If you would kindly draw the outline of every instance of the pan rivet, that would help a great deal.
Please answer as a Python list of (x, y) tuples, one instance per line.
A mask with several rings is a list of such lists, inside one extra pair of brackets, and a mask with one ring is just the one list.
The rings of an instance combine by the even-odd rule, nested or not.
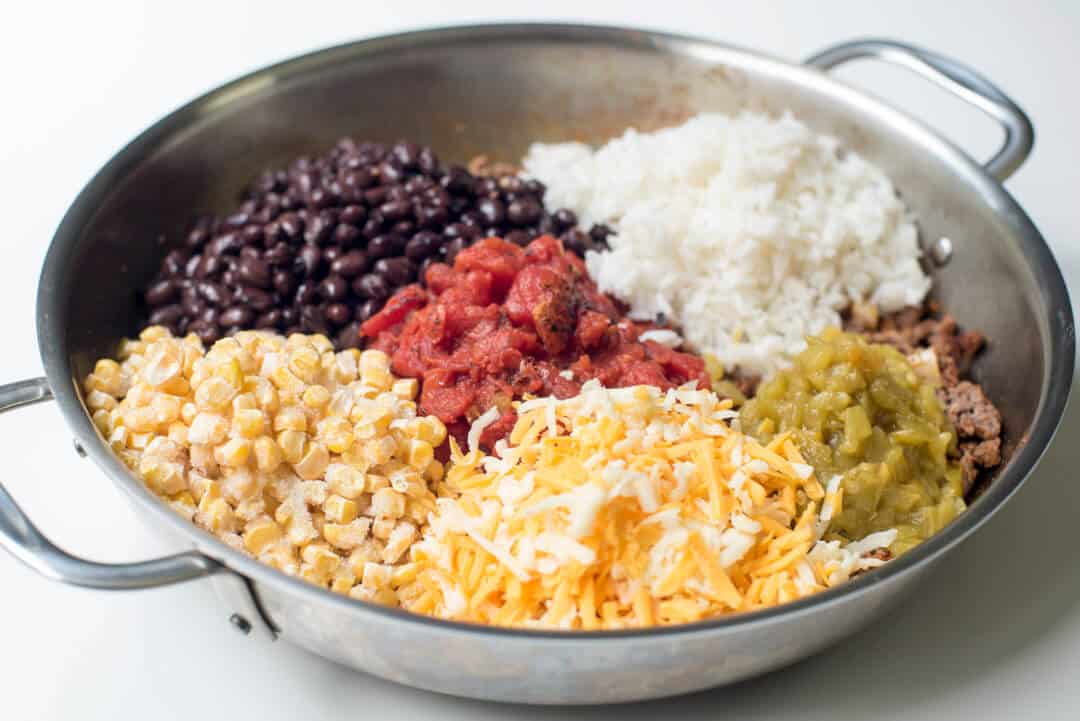
[(252, 628), (250, 622), (242, 616), (238, 614), (232, 614), (229, 619), (230, 623), (239, 631), (245, 635), (249, 634)]
[(951, 239), (943, 236), (934, 243), (930, 250), (930, 255), (932, 259), (939, 267), (947, 264), (951, 258), (953, 253), (953, 245)]
[(79, 457), (85, 458), (87, 454), (85, 449), (77, 439), (73, 440), (74, 448)]

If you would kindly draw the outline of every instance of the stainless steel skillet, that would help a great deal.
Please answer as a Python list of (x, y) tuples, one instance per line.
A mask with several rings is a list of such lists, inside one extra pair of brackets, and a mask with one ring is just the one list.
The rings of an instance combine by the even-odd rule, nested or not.
[[(1037, 230), (1000, 183), (1026, 159), (1034, 134), (1022, 111), (983, 77), (940, 55), (883, 40), (838, 45), (799, 66), (711, 41), (622, 28), (545, 25), (497, 25), (430, 30), (378, 38), (324, 50), (276, 65), (227, 84), (168, 115), (116, 155), (77, 197), (53, 239), (39, 283), (38, 340), (47, 377), (0, 387), (0, 410), (55, 397), (80, 447), (127, 493), (149, 522), (192, 548), (185, 554), (138, 564), (107, 565), (82, 560), (48, 543), (0, 487), (0, 544), (29, 565), (58, 580), (100, 588), (135, 589), (208, 576), (219, 589), (235, 626), (253, 637), (282, 638), (349, 666), (418, 687), (471, 697), (537, 703), (598, 703), (653, 698), (732, 682), (806, 657), (877, 619), (915, 587), (933, 565), (1002, 506), (1033, 469), (1061, 419), (1073, 375), (1074, 327), (1067, 292), (1057, 265)], [(443, 156), (462, 160), (480, 152), (515, 160), (533, 140), (601, 140), (629, 126), (655, 128), (704, 110), (734, 111), (747, 107), (779, 112), (787, 109), (885, 168), (920, 219), (924, 242), (950, 237), (953, 259), (934, 270), (937, 295), (962, 323), (983, 330), (995, 341), (976, 371), (1002, 409), (1010, 440), (1010, 460), (966, 513), (941, 533), (903, 558), (838, 589), (772, 610), (667, 629), (596, 633), (499, 630), (431, 620), (333, 595), (242, 556), (158, 503), (107, 449), (91, 423), (79, 393), (79, 378), (140, 324), (135, 296), (167, 249), (149, 240), (161, 233), (177, 234), (194, 213), (224, 211), (247, 180), (266, 167), (328, 146), (341, 134), (387, 140), (403, 136), (435, 146)], [(1006, 137), (1001, 151), (983, 167), (919, 122), (821, 72), (863, 56), (899, 63), (944, 86), (1001, 122)]]

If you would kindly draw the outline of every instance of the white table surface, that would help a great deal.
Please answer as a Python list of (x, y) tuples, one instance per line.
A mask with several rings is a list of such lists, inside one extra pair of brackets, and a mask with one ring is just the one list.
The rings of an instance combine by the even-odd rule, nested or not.
[[(1080, 715), (1080, 548), (1075, 533), (1080, 497), (1075, 471), (1080, 460), (1080, 411), (1074, 403), (1052, 448), (1021, 494), (946, 561), (918, 598), (851, 642), (787, 670), (730, 688), (650, 704), (592, 709), (517, 708), (439, 697), (347, 671), (281, 642), (262, 644), (234, 632), (209, 586), (203, 583), (136, 593), (93, 592), (48, 582), (0, 552), (0, 718), (21, 719), (416, 718), (705, 718), (870, 720), (883, 719), (1077, 719)], [(1038, 137), (1034, 154), (1007, 185), (1047, 237), (1073, 288), (1080, 287), (1080, 245), (1076, 244), (1080, 154), (1077, 143), (1080, 2), (701, 2), (549, 2), (525, 7), (507, 2), (218, 2), (209, 3), (18, 3), (5, 11), (0, 56), (0, 314), (3, 381), (40, 375), (33, 320), (36, 279), (51, 234), (70, 201), (95, 170), (131, 137), (171, 109), (220, 82), (273, 61), (343, 40), (413, 27), (503, 19), (557, 19), (634, 24), (707, 35), (795, 60), (830, 44), (860, 36), (888, 36), (924, 45), (963, 60), (999, 83), (1032, 115)], [(76, 456), (57, 410), (46, 403), (0, 419), (0, 478), (34, 519), (63, 547), (102, 560), (135, 560), (169, 550), (140, 521), (102, 474)], [(992, 123), (895, 69), (862, 66), (842, 73), (921, 115), (983, 158), (997, 141)]]

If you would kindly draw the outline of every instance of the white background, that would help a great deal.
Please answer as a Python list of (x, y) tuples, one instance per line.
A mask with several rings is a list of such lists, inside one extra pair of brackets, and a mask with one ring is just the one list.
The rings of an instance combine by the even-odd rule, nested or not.
[[(334, 666), (283, 643), (263, 644), (234, 633), (212, 591), (204, 582), (142, 593), (91, 592), (47, 582), (0, 552), (0, 717), (7, 719), (432, 718), (704, 718), (869, 720), (882, 719), (1076, 719), (1080, 693), (1080, 546), (1076, 541), (1080, 413), (1074, 404), (1050, 453), (1022, 492), (989, 525), (952, 555), (916, 600), (850, 642), (788, 670), (734, 687), (652, 704), (586, 710), (515, 708), (446, 698), (396, 686)], [(1080, 153), (1077, 149), (1080, 2), (702, 2), (549, 2), (527, 6), (540, 14), (519, 15), (520, 4), (502, 2), (306, 2), (157, 2), (144, 4), (19, 2), (5, 11), (0, 56), (0, 319), (5, 332), (2, 381), (40, 375), (33, 322), (36, 279), (50, 236), (70, 201), (95, 170), (131, 137), (177, 105), (231, 77), (294, 54), (349, 39), (413, 27), (503, 19), (554, 19), (625, 23), (707, 35), (795, 60), (838, 41), (870, 35), (898, 38), (953, 55), (1000, 83), (1033, 117), (1038, 136), (1034, 154), (1007, 185), (1047, 237), (1073, 288), (1080, 287), (1080, 248), (1076, 240)], [(61, 546), (100, 560), (139, 560), (166, 550), (98, 471), (76, 457), (57, 410), (46, 403), (0, 419), (3, 483)], [(841, 73), (922, 116), (983, 158), (998, 137), (990, 122), (897, 70), (861, 66)]]

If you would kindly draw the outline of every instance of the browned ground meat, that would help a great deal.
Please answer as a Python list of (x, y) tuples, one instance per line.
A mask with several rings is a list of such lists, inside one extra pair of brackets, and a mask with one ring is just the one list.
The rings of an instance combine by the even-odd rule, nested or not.
[(958, 452), (963, 473), (965, 493), (973, 487), (980, 473), (994, 468), (1002, 462), (1001, 449), (1002, 422), (1000, 413), (977, 383), (967, 380), (975, 357), (985, 345), (985, 337), (976, 331), (962, 330), (951, 315), (939, 312), (932, 303), (920, 308), (910, 307), (880, 318), (872, 306), (853, 307), (845, 319), (845, 329), (863, 334), (872, 342), (892, 345), (907, 356), (926, 347), (934, 350), (943, 384), (939, 394), (958, 437)]
[(762, 379), (760, 375), (747, 374), (737, 371), (731, 375), (730, 379), (741, 394), (747, 398), (752, 398), (756, 393), (756, 391)]

